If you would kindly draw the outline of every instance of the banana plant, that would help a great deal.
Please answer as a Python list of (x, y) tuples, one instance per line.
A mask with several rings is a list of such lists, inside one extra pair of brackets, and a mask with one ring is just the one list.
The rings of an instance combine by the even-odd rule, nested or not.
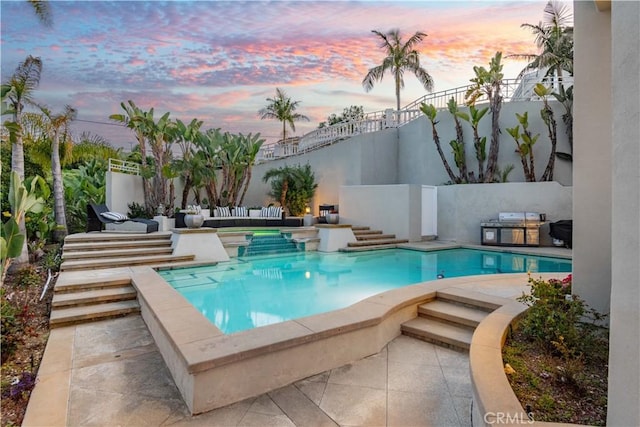
[(17, 171), (12, 171), (10, 177), (10, 185), (8, 198), (12, 213), (11, 217), (2, 225), (2, 237), (0, 237), (0, 261), (2, 265), (1, 279), (3, 284), (7, 272), (13, 259), (20, 256), (26, 239), (25, 234), (21, 233), (18, 224), (23, 220), (26, 213), (37, 213), (41, 212), (44, 206), (44, 200), (40, 197), (36, 197), (37, 186), (41, 184), (39, 180), (45, 181), (39, 177), (32, 180), (29, 190), (26, 188)]
[(427, 104), (423, 102), (420, 106), (420, 110), (426, 115), (429, 120), (432, 126), (432, 136), (438, 152), (443, 163), (445, 169), (451, 181), (456, 183), (460, 183), (463, 181), (454, 174), (442, 150), (438, 133), (436, 127), (438, 121), (435, 120), (437, 113), (436, 107), (431, 104)]

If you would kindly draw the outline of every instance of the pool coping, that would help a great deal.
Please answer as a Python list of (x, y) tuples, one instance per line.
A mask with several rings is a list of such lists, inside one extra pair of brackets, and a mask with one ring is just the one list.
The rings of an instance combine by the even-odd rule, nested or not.
[[(295, 381), (341, 366), (379, 352), (387, 343), (400, 334), (401, 324), (417, 316), (417, 306), (433, 298), (438, 290), (500, 279), (510, 276), (521, 283), (528, 276), (524, 273), (469, 276), (425, 282), (396, 289), (375, 295), (346, 308), (226, 335), (206, 318), (177, 291), (166, 282), (151, 267), (131, 267), (131, 280), (137, 291), (142, 315), (192, 415), (214, 409), (285, 386)], [(449, 248), (477, 248), (472, 245), (445, 244), (427, 250), (439, 250)], [(405, 249), (425, 250), (414, 245)], [(516, 252), (507, 248), (498, 252)], [(531, 251), (525, 250), (521, 253), (531, 255)]]

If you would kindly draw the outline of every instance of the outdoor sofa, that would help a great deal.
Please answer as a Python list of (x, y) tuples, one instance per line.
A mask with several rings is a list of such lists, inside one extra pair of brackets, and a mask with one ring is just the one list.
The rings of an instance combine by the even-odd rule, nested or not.
[[(270, 206), (257, 209), (249, 209), (245, 207), (219, 207), (209, 210), (209, 216), (206, 209), (201, 212), (205, 215), (203, 226), (213, 228), (236, 227), (297, 227), (303, 225), (303, 219), (299, 217), (287, 217), (281, 207)], [(184, 217), (185, 213), (176, 213), (176, 228), (185, 228)]]

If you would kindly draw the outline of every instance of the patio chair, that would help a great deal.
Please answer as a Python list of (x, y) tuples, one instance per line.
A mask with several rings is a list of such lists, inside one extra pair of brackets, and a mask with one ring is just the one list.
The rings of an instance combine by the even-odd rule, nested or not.
[(142, 223), (146, 225), (144, 233), (158, 232), (159, 226), (157, 221), (141, 218), (129, 218), (119, 213), (110, 211), (106, 205), (88, 204), (87, 207), (87, 232), (96, 231), (102, 231), (104, 227), (104, 224), (124, 224), (128, 222)]

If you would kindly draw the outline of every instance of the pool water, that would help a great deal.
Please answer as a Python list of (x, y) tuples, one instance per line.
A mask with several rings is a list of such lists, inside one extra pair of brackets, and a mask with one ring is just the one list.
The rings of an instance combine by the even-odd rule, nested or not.
[(224, 333), (231, 333), (343, 308), (379, 293), (404, 286), (437, 279), (439, 275), (449, 278), (472, 275), (526, 272), (571, 272), (571, 260), (556, 258), (469, 249), (451, 249), (427, 252), (398, 249), (352, 253), (330, 253), (308, 252), (279, 256), (240, 258), (216, 266), (187, 268), (159, 271), (160, 275)]

